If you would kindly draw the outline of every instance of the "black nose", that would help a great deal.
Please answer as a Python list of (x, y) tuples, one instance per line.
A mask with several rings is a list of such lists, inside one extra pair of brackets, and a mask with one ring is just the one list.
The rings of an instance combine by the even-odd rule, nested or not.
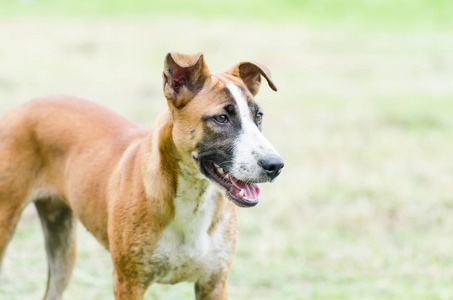
[(270, 156), (265, 156), (263, 159), (259, 160), (259, 165), (264, 169), (268, 176), (272, 179), (276, 178), (281, 172), (281, 170), (284, 166), (284, 163), (280, 156), (274, 155), (268, 155)]

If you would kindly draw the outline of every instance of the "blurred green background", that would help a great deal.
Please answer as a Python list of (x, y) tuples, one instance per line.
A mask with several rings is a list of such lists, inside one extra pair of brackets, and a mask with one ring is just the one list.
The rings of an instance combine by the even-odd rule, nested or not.
[(119, 0), (115, 1), (103, 0), (92, 1), (84, 0), (79, 1), (71, 0), (23, 0), (21, 1), (3, 1), (0, 16), (5, 17), (27, 16), (50, 17), (137, 17), (189, 15), (199, 17), (214, 19), (218, 18), (235, 19), (251, 18), (255, 20), (285, 22), (289, 21), (302, 22), (310, 22), (335, 26), (337, 22), (358, 25), (369, 24), (383, 26), (410, 26), (439, 28), (443, 26), (452, 24), (453, 4), (450, 0), (400, 0), (396, 1), (384, 0), (253, 0), (246, 1), (236, 0), (198, 0), (194, 1), (180, 0), (153, 1), (145, 0)]
[[(163, 105), (161, 74), (164, 55), (171, 50), (187, 53), (203, 52), (211, 71), (221, 71), (244, 59), (259, 61), (269, 65), (279, 90), (276, 94), (263, 85), (257, 98), (265, 110), (264, 132), (284, 157), (287, 166), (275, 184), (264, 184), (260, 203), (256, 208), (239, 210), (240, 239), (229, 281), (230, 299), (453, 299), (453, 0), (374, 0), (192, 1), (22, 0), (0, 0), (0, 113), (33, 97), (54, 94), (70, 94), (99, 102), (144, 125), (150, 126)], [(26, 211), (5, 256), (0, 284), (0, 299), (40, 299), (44, 293), (47, 271), (43, 241), (39, 222), (30, 206)], [(111, 274), (112, 269), (109, 254), (80, 226), (77, 265), (64, 299), (112, 299)], [(193, 299), (193, 285), (184, 283), (173, 286), (152, 285), (144, 299)]]

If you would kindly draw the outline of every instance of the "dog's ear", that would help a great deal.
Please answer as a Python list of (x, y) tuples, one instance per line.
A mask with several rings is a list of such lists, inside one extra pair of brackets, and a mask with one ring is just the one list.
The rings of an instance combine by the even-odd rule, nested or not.
[(163, 86), (164, 94), (167, 99), (174, 107), (179, 108), (183, 107), (191, 99), (192, 99), (203, 86), (207, 78), (211, 76), (202, 54), (187, 55), (176, 53), (168, 53), (165, 59), (163, 74)]
[(229, 69), (225, 73), (241, 78), (244, 83), (252, 94), (252, 95), (256, 95), (259, 89), (261, 81), (261, 74), (267, 81), (269, 86), (272, 90), (277, 91), (277, 89), (273, 81), (272, 82), (270, 71), (267, 66), (259, 63), (249, 62), (241, 62)]

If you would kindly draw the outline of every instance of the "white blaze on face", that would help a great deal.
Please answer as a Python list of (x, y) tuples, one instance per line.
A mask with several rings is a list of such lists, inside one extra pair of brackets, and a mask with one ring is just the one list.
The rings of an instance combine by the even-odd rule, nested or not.
[(263, 158), (267, 155), (278, 155), (272, 144), (268, 141), (260, 131), (257, 126), (252, 115), (246, 99), (241, 90), (231, 82), (226, 83), (228, 89), (236, 101), (242, 129), (240, 134), (236, 139), (234, 143), (235, 147), (233, 160), (233, 164), (231, 172), (234, 176), (241, 180), (249, 180), (258, 181), (265, 180), (265, 176), (262, 169), (259, 164), (259, 160)]

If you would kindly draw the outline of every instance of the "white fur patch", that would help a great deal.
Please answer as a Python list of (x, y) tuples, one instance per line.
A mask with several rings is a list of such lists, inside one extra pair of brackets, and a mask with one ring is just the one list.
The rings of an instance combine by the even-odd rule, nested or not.
[[(192, 281), (203, 280), (215, 270), (226, 267), (230, 256), (225, 249), (232, 249), (225, 237), (224, 232), (229, 216), (225, 211), (222, 221), (218, 223), (215, 231), (208, 234), (216, 208), (214, 198), (219, 190), (217, 184), (209, 182), (207, 179), (201, 180), (195, 176), (194, 171), (181, 165), (182, 174), (178, 179), (178, 187), (177, 196), (174, 202), (175, 208), (175, 217), (171, 224), (166, 228), (155, 252), (159, 256), (154, 258), (159, 260), (163, 269), (157, 282), (162, 283), (175, 283), (181, 281)], [(218, 251), (223, 248), (222, 252)]]
[(241, 133), (235, 142), (235, 151), (233, 161), (232, 173), (236, 178), (246, 180), (255, 179), (259, 179), (262, 171), (258, 164), (259, 159), (269, 154), (273, 154), (278, 155), (272, 144), (268, 141), (260, 131), (255, 123), (246, 99), (239, 88), (231, 82), (227, 82), (226, 86), (236, 101), (239, 111), (241, 121), (242, 129)]

